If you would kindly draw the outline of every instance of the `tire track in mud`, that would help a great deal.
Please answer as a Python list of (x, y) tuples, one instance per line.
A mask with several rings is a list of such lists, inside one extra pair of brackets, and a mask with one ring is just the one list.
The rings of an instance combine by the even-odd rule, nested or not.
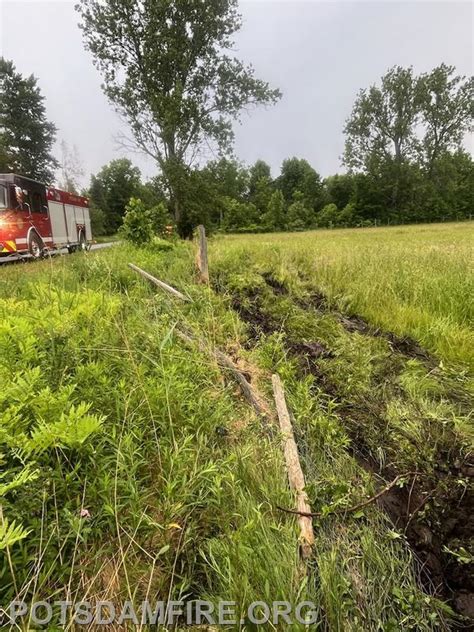
[[(474, 466), (461, 458), (454, 448), (453, 453), (437, 453), (438, 462), (428, 476), (416, 476), (409, 486), (395, 487), (379, 499), (378, 504), (388, 515), (396, 529), (402, 530), (419, 562), (419, 583), (426, 592), (441, 598), (448, 602), (456, 612), (472, 621), (463, 625), (459, 629), (474, 629), (474, 564), (459, 559), (446, 551), (447, 545), (454, 542), (469, 552), (474, 542)], [(287, 339), (284, 344), (290, 356), (296, 360), (302, 375), (312, 375), (318, 387), (338, 403), (338, 414), (352, 442), (351, 452), (362, 468), (389, 481), (401, 472), (391, 465), (381, 470), (364, 438), (364, 426), (369, 421), (382, 427), (386, 422), (383, 417), (385, 402), (372, 402), (362, 409), (341, 398), (338, 388), (321, 366), (321, 360), (331, 360), (335, 354), (320, 340), (309, 341)], [(330, 315), (349, 333), (383, 339), (388, 342), (392, 355), (404, 361), (411, 359), (419, 360), (430, 370), (439, 364), (435, 358), (414, 340), (375, 328), (358, 315), (345, 315), (333, 308), (323, 294), (315, 292), (306, 300), (294, 300), (298, 307), (317, 316)], [(231, 305), (249, 328), (249, 346), (253, 346), (262, 335), (269, 335), (283, 330), (282, 324), (262, 309), (258, 290), (246, 292), (244, 302), (240, 296), (231, 296)], [(276, 299), (288, 293), (286, 287), (269, 274), (263, 274), (263, 278)], [(464, 488), (458, 482), (460, 478), (469, 479), (470, 485)]]

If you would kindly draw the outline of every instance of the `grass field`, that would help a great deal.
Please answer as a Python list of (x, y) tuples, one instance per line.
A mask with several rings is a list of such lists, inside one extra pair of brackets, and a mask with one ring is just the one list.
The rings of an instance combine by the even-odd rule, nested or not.
[(290, 233), (263, 235), (227, 236), (221, 242), (219, 252), (228, 253), (248, 249), (252, 251), (252, 258), (261, 265), (277, 260), (277, 274), (290, 283), (294, 274), (308, 281), (308, 287), (316, 286), (343, 309), (363, 315), (375, 325), (398, 334), (412, 336), (442, 359), (473, 367), (474, 278), (473, 269), (474, 227), (472, 223), (405, 226), (353, 230), (317, 231), (298, 234)]
[[(271, 235), (215, 237), (210, 244), (211, 288), (196, 283), (193, 244), (178, 243), (169, 248), (138, 249), (122, 244), (108, 250), (0, 269), (0, 450), (1, 454), (0, 604), (16, 599), (140, 601), (144, 599), (202, 599), (235, 601), (245, 623), (228, 629), (255, 629), (244, 615), (251, 601), (314, 601), (318, 630), (446, 630), (471, 612), (473, 587), (472, 392), (472, 224), (460, 224)], [(271, 401), (270, 373), (277, 371), (284, 381), (313, 511), (316, 545), (305, 573), (298, 558), (296, 519), (276, 507), (292, 507), (278, 431), (261, 424), (231, 380), (200, 347), (187, 345), (174, 332), (184, 328), (230, 354), (252, 377), (252, 383)], [(159, 292), (126, 267), (130, 260), (193, 298), (185, 304)], [(401, 474), (400, 485), (358, 512), (349, 510)], [(304, 625), (261, 625), (268, 630), (304, 630)]]

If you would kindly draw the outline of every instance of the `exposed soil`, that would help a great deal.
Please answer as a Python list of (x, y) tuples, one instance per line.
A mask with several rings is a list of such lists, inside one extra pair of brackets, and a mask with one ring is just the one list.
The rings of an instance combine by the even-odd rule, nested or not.
[[(396, 529), (403, 531), (420, 564), (419, 581), (425, 591), (447, 600), (456, 612), (473, 620), (472, 624), (466, 623), (455, 629), (474, 629), (474, 564), (460, 560), (444, 549), (457, 550), (462, 546), (469, 552), (474, 539), (474, 469), (471, 463), (456, 461), (452, 453), (437, 455), (437, 473), (431, 477), (415, 476), (411, 484), (401, 488), (395, 486), (378, 501), (392, 521)], [(431, 355), (414, 340), (376, 329), (357, 315), (344, 315), (331, 307), (326, 297), (320, 293), (313, 293), (308, 301), (298, 303), (300, 307), (333, 315), (347, 331), (370, 336), (382, 337), (389, 341), (393, 353), (409, 358), (416, 358), (430, 365), (435, 362)], [(377, 472), (388, 482), (401, 473), (388, 468), (381, 472), (374, 462), (361, 430), (371, 417), (375, 423), (383, 423), (382, 412), (369, 408), (358, 410), (341, 402), (340, 415), (352, 440), (352, 450), (360, 465), (373, 473)], [(332, 352), (320, 341), (293, 341), (287, 343), (288, 352), (298, 361), (303, 374), (312, 374), (322, 389), (333, 398), (338, 399), (338, 389), (321, 367), (319, 360), (333, 357)], [(248, 325), (251, 341), (255, 342), (263, 334), (270, 334), (280, 329), (279, 323), (273, 321), (260, 307), (258, 293), (244, 301), (238, 297), (233, 298), (232, 306)], [(267, 274), (263, 278), (277, 296), (288, 292), (283, 285)], [(457, 482), (462, 477), (469, 480), (470, 488), (464, 487)]]
[(313, 292), (306, 301), (299, 301), (298, 304), (305, 309), (312, 308), (320, 312), (330, 313), (335, 316), (339, 323), (349, 332), (354, 332), (365, 335), (377, 337), (381, 337), (388, 341), (392, 350), (411, 358), (434, 362), (434, 359), (428, 351), (424, 349), (412, 338), (398, 336), (392, 332), (387, 332), (373, 326), (360, 316), (355, 314), (345, 315), (341, 313), (336, 309), (332, 308), (327, 298), (320, 292)]
[[(396, 486), (392, 488), (378, 500), (378, 504), (388, 514), (396, 529), (404, 533), (419, 563), (419, 581), (424, 590), (449, 602), (456, 612), (473, 620), (472, 624), (466, 623), (454, 629), (474, 629), (474, 564), (459, 563), (455, 557), (445, 551), (443, 547), (464, 544), (469, 551), (468, 543), (474, 537), (474, 489), (466, 490), (456, 489), (455, 477), (449, 475), (434, 481), (428, 481), (422, 477), (414, 476), (410, 484), (400, 488)], [(376, 464), (355, 454), (360, 465), (371, 472), (376, 471)], [(385, 470), (382, 475), (389, 480), (395, 478), (396, 472)], [(422, 512), (429, 506), (425, 516)]]
[(269, 273), (263, 273), (262, 276), (267, 284), (269, 286), (273, 289), (274, 293), (282, 295), (288, 293), (286, 286), (278, 280), (274, 278), (274, 276)]

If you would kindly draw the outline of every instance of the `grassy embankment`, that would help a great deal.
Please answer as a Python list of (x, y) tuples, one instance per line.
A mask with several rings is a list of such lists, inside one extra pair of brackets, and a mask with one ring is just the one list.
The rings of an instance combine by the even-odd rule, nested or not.
[[(216, 293), (195, 283), (192, 247), (181, 243), (168, 252), (141, 251), (122, 245), (110, 250), (0, 270), (0, 392), (2, 476), (0, 489), (4, 530), (13, 519), (30, 533), (1, 550), (1, 603), (14, 598), (96, 600), (203, 598), (236, 600), (243, 609), (253, 600), (314, 600), (318, 605), (321, 630), (428, 630), (446, 627), (446, 616), (439, 601), (419, 590), (419, 570), (404, 535), (374, 503), (359, 513), (339, 513), (377, 491), (378, 476), (416, 470), (434, 487), (433, 497), (450, 504), (467, 496), (466, 466), (470, 428), (466, 415), (469, 341), (465, 268), (469, 255), (464, 226), (399, 229), (220, 238), (211, 247), (211, 269)], [(176, 326), (184, 326), (247, 363), (262, 391), (270, 395), (269, 374), (277, 369), (286, 383), (313, 507), (324, 516), (315, 521), (317, 542), (308, 580), (302, 578), (297, 558), (295, 518), (276, 510), (276, 505), (291, 507), (277, 432), (269, 434), (220, 370), (200, 350), (187, 348), (173, 333)], [(407, 356), (384, 337), (351, 330), (338, 312), (351, 308), (382, 328), (415, 337), (438, 356), (436, 360)], [(157, 292), (125, 267), (130, 260), (189, 294), (195, 302), (185, 305)], [(455, 573), (466, 566), (463, 537), (456, 537), (442, 554)], [(442, 518), (441, 508), (428, 499), (415, 517)], [(441, 481), (436, 470), (440, 455), (446, 473)], [(426, 263), (436, 263), (431, 276)]]

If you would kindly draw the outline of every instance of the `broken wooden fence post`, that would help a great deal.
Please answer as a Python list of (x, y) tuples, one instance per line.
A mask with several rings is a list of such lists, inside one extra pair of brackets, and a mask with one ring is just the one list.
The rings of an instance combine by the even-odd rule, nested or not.
[(192, 299), (186, 296), (171, 286), (158, 279), (140, 268), (132, 263), (128, 263), (129, 267), (154, 284), (167, 292), (180, 299), (187, 302), (192, 302)]
[(200, 274), (201, 282), (208, 284), (209, 282), (208, 256), (207, 249), (207, 241), (205, 229), (204, 225), (199, 225), (197, 229), (198, 233), (198, 244), (197, 263)]
[[(282, 383), (280, 377), (274, 373), (272, 380), (275, 401), (283, 439), (285, 460), (290, 488), (296, 492), (296, 498), (297, 510), (304, 513), (312, 513), (305, 490), (305, 481), (300, 462), (289, 413), (286, 402)], [(298, 521), (300, 528), (300, 541), (302, 558), (306, 559), (311, 556), (312, 547), (314, 544), (314, 534), (311, 516), (298, 516)]]
[(271, 420), (272, 416), (265, 403), (231, 358), (218, 349), (213, 349), (208, 346), (204, 340), (192, 337), (190, 334), (184, 332), (179, 329), (175, 329), (177, 335), (188, 344), (197, 343), (198, 347), (204, 352), (212, 356), (220, 367), (228, 370), (231, 375), (232, 375), (239, 385), (243, 395), (252, 407), (258, 416), (268, 421)]

